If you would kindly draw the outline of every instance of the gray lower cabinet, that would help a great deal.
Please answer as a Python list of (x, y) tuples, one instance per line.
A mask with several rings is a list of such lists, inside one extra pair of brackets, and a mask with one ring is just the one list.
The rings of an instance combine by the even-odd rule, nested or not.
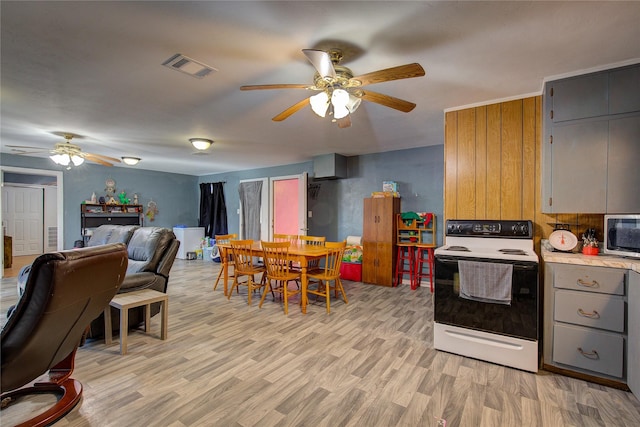
[(628, 302), (629, 306), (628, 323), (628, 359), (629, 361), (627, 375), (627, 383), (632, 392), (638, 397), (640, 397), (640, 273), (632, 270), (629, 274), (629, 283)]
[(614, 382), (623, 383), (627, 381), (628, 364), (627, 351), (627, 297), (629, 270), (606, 267), (551, 263), (545, 263), (544, 363), (549, 366)]

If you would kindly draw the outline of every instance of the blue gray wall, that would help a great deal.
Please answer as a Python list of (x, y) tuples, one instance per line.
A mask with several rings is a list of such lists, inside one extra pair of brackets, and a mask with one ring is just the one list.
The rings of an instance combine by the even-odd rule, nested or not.
[[(145, 216), (145, 225), (169, 227), (179, 224), (197, 227), (199, 211), (199, 183), (224, 181), (225, 196), (227, 207), (229, 232), (237, 233), (239, 229), (239, 219), (237, 213), (239, 206), (238, 187), (240, 180), (301, 174), (306, 172), (313, 177), (313, 163), (309, 162), (275, 167), (196, 177), (187, 175), (164, 173), (144, 170), (139, 168), (117, 167), (112, 168), (90, 164), (68, 170), (55, 168), (49, 159), (3, 154), (1, 160), (2, 166), (10, 166), (49, 170), (62, 170), (64, 186), (64, 248), (71, 248), (74, 241), (80, 238), (80, 204), (95, 192), (98, 197), (104, 195), (105, 179), (111, 178), (115, 179), (118, 192), (124, 190), (131, 199), (136, 192), (144, 208), (151, 199), (158, 204), (159, 213), (152, 223)], [(348, 179), (309, 181), (321, 185), (317, 197), (308, 199), (308, 208), (313, 214), (309, 221), (309, 234), (326, 236), (330, 240), (344, 239), (349, 235), (362, 235), (363, 199), (375, 191), (382, 191), (382, 181), (396, 181), (402, 198), (402, 211), (427, 211), (435, 213), (438, 220), (438, 244), (442, 243), (443, 190), (444, 174), (444, 145), (439, 145), (412, 149), (349, 157), (347, 162)]]
[[(308, 198), (308, 209), (312, 211), (312, 216), (309, 220), (309, 234), (326, 236), (330, 240), (344, 239), (349, 235), (362, 235), (363, 209), (363, 199), (375, 191), (382, 191), (382, 181), (396, 181), (402, 200), (402, 211), (425, 211), (432, 212), (437, 216), (438, 243), (442, 243), (443, 190), (444, 174), (444, 145), (349, 157), (347, 162), (348, 168), (348, 179), (312, 181), (321, 186), (316, 199)], [(238, 187), (240, 180), (291, 175), (307, 172), (313, 177), (313, 162), (307, 162), (293, 165), (203, 176), (199, 177), (198, 183), (224, 181), (225, 197), (227, 205), (229, 233), (237, 233), (239, 229), (239, 219), (236, 212), (239, 207)]]
[(199, 192), (197, 177), (188, 175), (155, 172), (132, 167), (109, 167), (87, 163), (69, 170), (56, 166), (48, 159), (2, 154), (1, 162), (2, 166), (7, 166), (59, 171), (63, 171), (64, 205), (64, 249), (72, 248), (74, 241), (81, 238), (80, 205), (85, 200), (89, 200), (94, 191), (97, 197), (105, 195), (105, 179), (110, 178), (115, 179), (117, 191), (125, 191), (130, 199), (136, 193), (146, 212), (147, 203), (152, 200), (157, 203), (159, 211), (152, 222), (145, 216), (144, 225), (172, 228), (175, 224), (184, 224), (188, 226), (198, 226)]

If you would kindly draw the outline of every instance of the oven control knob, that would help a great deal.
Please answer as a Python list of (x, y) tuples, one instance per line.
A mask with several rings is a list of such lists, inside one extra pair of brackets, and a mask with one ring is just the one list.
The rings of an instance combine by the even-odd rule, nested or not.
[(514, 234), (517, 234), (528, 235), (528, 228), (527, 224), (523, 224), (517, 223), (512, 226), (512, 230)]

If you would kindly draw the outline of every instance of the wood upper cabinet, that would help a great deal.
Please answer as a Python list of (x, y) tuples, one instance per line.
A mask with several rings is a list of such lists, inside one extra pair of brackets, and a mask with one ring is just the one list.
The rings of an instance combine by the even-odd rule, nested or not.
[(363, 282), (387, 286), (392, 286), (396, 254), (395, 250), (396, 228), (396, 216), (400, 211), (400, 198), (364, 198), (363, 221)]
[(640, 144), (640, 64), (545, 83), (544, 106), (544, 134), (542, 144), (542, 211), (548, 213), (637, 213), (640, 209), (640, 193), (636, 190), (640, 184)]

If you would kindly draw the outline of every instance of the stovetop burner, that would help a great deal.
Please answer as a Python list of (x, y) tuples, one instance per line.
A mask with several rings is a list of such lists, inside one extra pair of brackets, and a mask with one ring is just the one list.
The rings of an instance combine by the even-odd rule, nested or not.
[(446, 249), (446, 250), (464, 252), (470, 252), (470, 249), (464, 246), (457, 246), (453, 245), (455, 246), (448, 246)]
[(511, 248), (507, 248), (505, 249), (500, 249), (497, 251), (505, 254), (516, 255), (527, 255), (529, 254), (525, 251), (520, 249)]

